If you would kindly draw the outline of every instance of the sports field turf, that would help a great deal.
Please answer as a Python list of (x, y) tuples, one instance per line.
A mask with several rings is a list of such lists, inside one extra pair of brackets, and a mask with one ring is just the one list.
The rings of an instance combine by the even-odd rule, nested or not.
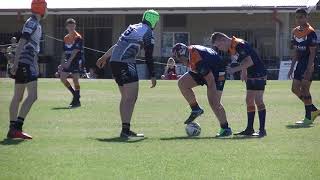
[[(69, 103), (71, 99), (70, 95), (58, 80), (44, 79), (39, 80), (39, 97), (26, 120), (25, 130), (35, 137), (30, 141), (15, 141), (5, 140), (8, 123), (8, 108), (13, 90), (13, 81), (0, 78), (0, 179), (8, 180), (15, 179), (39, 179), (44, 180), (53, 179), (74, 180), (83, 179), (144, 179), (148, 180), (163, 179), (191, 180), (206, 179), (267, 179), (291, 179), (320, 179), (320, 116), (312, 127), (298, 128), (292, 124), (304, 117), (304, 107), (290, 91), (290, 81), (269, 81), (266, 89), (265, 100), (267, 108), (267, 128), (268, 136), (262, 139), (252, 138), (237, 138), (217, 139), (213, 138), (218, 130), (218, 124), (207, 102), (206, 95), (206, 87), (201, 87), (196, 89), (199, 101), (206, 111), (198, 120), (202, 128), (200, 138), (186, 138), (183, 122), (189, 114), (189, 108), (180, 93), (174, 81), (158, 81), (158, 87), (151, 90), (149, 81), (140, 81), (140, 92), (133, 118), (133, 130), (145, 133), (147, 140), (122, 142), (117, 139), (121, 127), (118, 112), (118, 102), (120, 97), (117, 86), (112, 80), (81, 80), (82, 107), (77, 109), (64, 109)], [(246, 107), (244, 102), (245, 88), (244, 84), (238, 81), (227, 81), (222, 101), (225, 106), (230, 124), (234, 131), (240, 130), (246, 126)], [(314, 82), (312, 88), (314, 103), (320, 106), (320, 82)], [(259, 121), (256, 115), (256, 127)]]

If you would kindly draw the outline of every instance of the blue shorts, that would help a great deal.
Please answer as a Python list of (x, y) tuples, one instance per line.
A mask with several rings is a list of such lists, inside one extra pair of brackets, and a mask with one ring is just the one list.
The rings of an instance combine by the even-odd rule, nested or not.
[(80, 73), (81, 72), (79, 63), (77, 62), (79, 61), (74, 61), (76, 62), (71, 63), (68, 69), (67, 67), (66, 69), (64, 68), (63, 67), (62, 72), (72, 73), (73, 74)]
[[(189, 73), (195, 82), (199, 85), (204, 86), (202, 85), (207, 85), (207, 83), (203, 76), (200, 75), (194, 72), (190, 71), (187, 73)], [(225, 77), (224, 75), (220, 76), (216, 75), (218, 76), (215, 76), (215, 80), (216, 88), (218, 91), (223, 91), (225, 83)]]
[(246, 89), (249, 90), (263, 90), (264, 92), (266, 84), (266, 80), (260, 79), (247, 79), (246, 84)]

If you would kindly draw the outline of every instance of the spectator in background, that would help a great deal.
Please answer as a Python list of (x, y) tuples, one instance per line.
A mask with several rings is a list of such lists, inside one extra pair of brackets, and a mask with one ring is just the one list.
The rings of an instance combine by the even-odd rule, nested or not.
[(16, 37), (12, 37), (10, 41), (11, 45), (7, 47), (6, 52), (6, 56), (8, 61), (7, 66), (6, 68), (8, 73), (10, 74), (10, 69), (12, 68), (16, 52), (17, 44), (17, 39)]
[(164, 73), (161, 77), (161, 79), (166, 80), (177, 80), (180, 76), (177, 75), (176, 70), (176, 64), (174, 59), (170, 57), (167, 62), (167, 67), (166, 65)]
[(6, 50), (4, 49), (6, 48), (1, 48), (0, 53), (0, 77), (6, 77), (7, 65), (8, 61), (5, 55)]

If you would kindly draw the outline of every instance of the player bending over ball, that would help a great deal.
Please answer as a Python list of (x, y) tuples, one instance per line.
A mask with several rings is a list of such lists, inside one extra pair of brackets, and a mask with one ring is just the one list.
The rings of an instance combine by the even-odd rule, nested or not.
[(121, 94), (120, 109), (120, 113), (122, 124), (122, 130), (119, 137), (126, 139), (132, 137), (143, 137), (143, 134), (138, 134), (130, 130), (130, 126), (132, 115), (138, 95), (139, 83), (138, 75), (136, 65), (136, 57), (141, 49), (144, 48), (146, 62), (149, 72), (151, 78), (152, 88), (156, 86), (156, 81), (154, 69), (153, 55), (154, 43), (153, 31), (160, 17), (159, 13), (153, 10), (148, 10), (144, 12), (141, 23), (130, 25), (128, 27), (121, 35), (117, 43), (110, 48), (102, 57), (98, 59), (97, 64), (98, 68), (103, 68), (109, 58), (113, 77), (118, 85)]
[(198, 105), (195, 95), (192, 89), (193, 88), (200, 85), (207, 85), (207, 97), (210, 105), (217, 118), (220, 123), (221, 130), (217, 135), (217, 137), (229, 136), (232, 135), (231, 127), (229, 128), (225, 110), (221, 102), (221, 97), (225, 82), (225, 74), (224, 63), (217, 53), (213, 49), (198, 45), (187, 46), (181, 43), (177, 43), (172, 50), (174, 56), (178, 61), (191, 68), (191, 70), (183, 75), (178, 81), (178, 85), (182, 94), (189, 104), (191, 108), (191, 113), (189, 117), (185, 122), (186, 125), (194, 121), (199, 116), (204, 113), (203, 109)]
[(292, 92), (304, 103), (305, 107), (305, 116), (304, 120), (296, 122), (298, 124), (303, 124), (308, 125), (313, 123), (313, 122), (320, 113), (320, 111), (313, 105), (312, 98), (310, 92), (310, 88), (312, 81), (312, 77), (314, 69), (314, 61), (316, 56), (317, 44), (317, 37), (315, 32), (308, 22), (308, 15), (306, 9), (298, 9), (296, 12), (296, 22), (298, 26), (292, 30), (292, 39), (291, 41), (294, 52), (293, 52), (291, 68), (288, 74), (288, 78), (292, 80), (292, 74), (297, 61), (298, 62), (295, 70), (292, 85)]
[[(241, 71), (241, 80), (246, 82), (246, 87), (247, 91), (246, 96), (247, 111), (247, 115), (248, 121), (246, 129), (234, 135), (245, 135), (250, 136), (252, 135), (262, 137), (266, 135), (265, 124), (266, 112), (266, 108), (263, 100), (263, 96), (265, 88), (267, 76), (267, 73), (263, 63), (259, 56), (247, 42), (241, 39), (234, 37), (229, 37), (223, 33), (214, 32), (211, 37), (212, 45), (216, 47), (221, 51), (228, 52), (231, 56), (235, 57), (240, 64), (239, 66), (227, 69), (228, 73), (232, 74), (235, 72)], [(253, 127), (256, 108), (257, 107), (259, 117), (260, 125), (259, 131), (255, 133)]]
[[(82, 37), (76, 30), (76, 22), (74, 19), (70, 18), (66, 20), (65, 27), (67, 29), (68, 33), (64, 38), (64, 42), (63, 46), (64, 52), (63, 58), (64, 57), (62, 64), (58, 67), (58, 71), (59, 75), (61, 81), (65, 86), (71, 93), (73, 97), (72, 101), (69, 106), (69, 108), (74, 108), (79, 107), (81, 106), (80, 99), (80, 86), (79, 82), (80, 74), (80, 64), (82, 63), (83, 59), (83, 41)], [(67, 79), (70, 75), (71, 76), (73, 81), (74, 87), (74, 89)], [(58, 76), (58, 74), (55, 75)]]
[[(32, 14), (30, 18), (26, 21), (23, 27), (21, 37), (18, 43), (14, 60), (14, 64), (11, 69), (11, 73), (15, 79), (14, 94), (11, 102), (9, 111), (10, 113), (10, 128), (7, 137), (10, 138), (33, 139), (31, 138), (33, 137), (22, 131), (23, 124), (25, 119), (33, 104), (37, 99), (37, 80), (39, 73), (37, 60), (39, 60), (37, 56), (40, 50), (40, 40), (42, 35), (42, 31), (40, 23), (40, 20), (45, 18), (47, 11), (47, 4), (45, 0), (33, 0), (31, 4), (31, 8)], [(28, 94), (20, 107), (20, 104), (23, 99), (25, 89), (27, 89)]]

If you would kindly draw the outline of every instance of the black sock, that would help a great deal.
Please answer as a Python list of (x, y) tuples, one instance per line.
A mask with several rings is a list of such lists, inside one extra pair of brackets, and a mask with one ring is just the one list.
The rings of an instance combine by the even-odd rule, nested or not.
[(247, 125), (247, 129), (251, 130), (254, 129), (253, 127), (255, 115), (255, 111), (251, 111), (253, 112), (247, 112), (247, 116), (248, 120)]
[(75, 91), (74, 96), (76, 99), (80, 99), (80, 90), (75, 90), (74, 93)]
[(75, 95), (75, 91), (72, 86), (69, 86), (68, 89), (72, 94), (74, 97)]
[(22, 131), (22, 127), (25, 119), (21, 117), (18, 117), (16, 122), (15, 123), (14, 127), (15, 125), (15, 129)]
[(11, 129), (15, 128), (15, 125), (16, 121), (10, 121), (9, 129), (10, 128)]
[(318, 109), (313, 105), (315, 104), (311, 104), (311, 111), (317, 111)]
[(266, 109), (265, 109), (258, 111), (260, 124), (260, 128), (259, 129), (260, 131), (265, 130), (265, 125), (266, 113)]
[(199, 107), (198, 103), (197, 103), (190, 105), (190, 106), (193, 112), (194, 111), (199, 110), (200, 109), (200, 105)]
[(122, 123), (122, 131), (125, 132), (129, 132), (130, 130), (130, 123)]
[(311, 113), (313, 108), (312, 105), (305, 105), (305, 118), (309, 119), (310, 121), (311, 119)]
[(226, 123), (222, 124), (220, 124), (220, 126), (222, 129), (226, 129), (229, 128), (228, 123), (227, 121)]

